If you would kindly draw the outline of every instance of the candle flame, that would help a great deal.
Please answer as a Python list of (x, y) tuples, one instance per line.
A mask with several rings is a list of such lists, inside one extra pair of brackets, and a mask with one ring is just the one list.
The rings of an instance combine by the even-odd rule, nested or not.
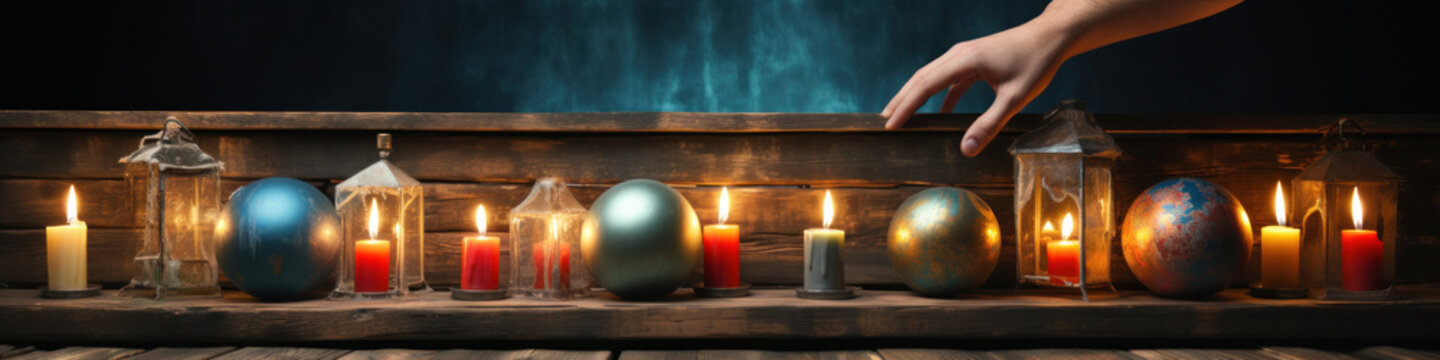
[(1361, 230), (1363, 223), (1363, 208), (1358, 192), (1358, 187), (1355, 187), (1353, 192), (1351, 206), (1352, 214), (1352, 218), (1356, 230)]
[(729, 202), (728, 188), (722, 186), (722, 192), (720, 196), (719, 205), (719, 223), (724, 224), (728, 219), (730, 205)]
[(559, 222), (558, 216), (552, 216), (550, 223), (550, 241), (558, 241), (559, 235), (559, 230), (558, 226)]
[(372, 198), (372, 203), (370, 207), (369, 217), (368, 222), (368, 232), (371, 239), (378, 238), (379, 217), (376, 200)]
[(72, 224), (78, 222), (78, 203), (75, 188), (72, 184), (69, 190), (67, 199), (66, 214), (68, 223)]
[(834, 215), (834, 205), (832, 196), (830, 191), (827, 189), (823, 203), (823, 227), (828, 229), (832, 223)]
[(1062, 240), (1069, 240), (1070, 235), (1074, 229), (1074, 222), (1071, 213), (1067, 213), (1064, 218), (1062, 222), (1061, 228)]
[(1043, 224), (1042, 231), (1043, 232), (1055, 231), (1055, 230), (1051, 222), (1047, 221)]
[(483, 205), (478, 205), (477, 210), (475, 217), (475, 221), (476, 225), (479, 235), (483, 237), (487, 231), (487, 214), (485, 209)]
[(1286, 219), (1286, 207), (1283, 195), (1283, 190), (1279, 181), (1277, 181), (1277, 186), (1274, 201), (1275, 215), (1279, 226), (1285, 226), (1287, 222)]

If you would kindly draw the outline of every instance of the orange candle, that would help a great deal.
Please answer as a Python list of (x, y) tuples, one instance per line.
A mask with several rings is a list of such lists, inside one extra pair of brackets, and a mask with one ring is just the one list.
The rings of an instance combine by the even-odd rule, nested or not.
[(1383, 289), (1388, 286), (1384, 278), (1383, 269), (1383, 244), (1379, 239), (1376, 231), (1362, 229), (1363, 221), (1363, 210), (1358, 193), (1357, 186), (1352, 197), (1352, 218), (1356, 230), (1345, 230), (1341, 231), (1342, 250), (1342, 288), (1351, 291), (1370, 291)]
[(499, 248), (499, 237), (486, 236), (486, 213), (482, 205), (478, 207), (475, 219), (479, 233), (478, 236), (471, 236), (463, 238), (462, 253), (462, 275), (461, 288), (465, 290), (498, 290)]
[(728, 189), (722, 188), (721, 199), (719, 205), (719, 223), (703, 226), (705, 288), (734, 288), (740, 286), (739, 271), (739, 226), (724, 224), (728, 217), (729, 204)]
[(1061, 231), (1062, 240), (1047, 242), (1047, 261), (1050, 284), (1058, 286), (1074, 286), (1079, 283), (1080, 257), (1080, 245), (1078, 241), (1068, 239), (1073, 230), (1073, 220), (1071, 214), (1067, 213), (1062, 222)]

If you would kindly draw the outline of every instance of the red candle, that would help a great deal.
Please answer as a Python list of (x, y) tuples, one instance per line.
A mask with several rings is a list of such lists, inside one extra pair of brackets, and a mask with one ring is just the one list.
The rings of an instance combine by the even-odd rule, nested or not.
[(708, 288), (732, 288), (740, 286), (739, 273), (739, 249), (738, 226), (734, 225), (715, 224), (704, 226), (703, 230), (705, 275), (704, 286)]
[(704, 261), (705, 287), (710, 288), (734, 288), (740, 286), (739, 273), (739, 231), (738, 226), (724, 224), (728, 218), (729, 206), (728, 188), (722, 188), (719, 206), (719, 224), (703, 226)]
[(1079, 283), (1080, 260), (1080, 246), (1078, 241), (1067, 239), (1073, 230), (1073, 221), (1071, 215), (1067, 213), (1062, 222), (1061, 233), (1062, 240), (1047, 242), (1047, 267), (1051, 286), (1073, 286)]
[[(571, 249), (568, 243), (551, 240), (534, 244), (533, 251), (535, 270), (534, 289), (563, 289), (569, 287)], [(552, 259), (557, 260), (558, 264), (551, 262)]]
[(1368, 291), (1381, 289), (1386, 286), (1383, 275), (1383, 245), (1379, 240), (1376, 232), (1367, 230), (1342, 230), (1342, 286), (1345, 290), (1354, 291)]
[(1342, 250), (1342, 288), (1351, 291), (1369, 291), (1382, 289), (1388, 286), (1383, 273), (1383, 244), (1379, 239), (1376, 231), (1362, 229), (1363, 221), (1363, 208), (1356, 187), (1352, 197), (1352, 217), (1356, 230), (1345, 230), (1341, 232)]
[(390, 249), (390, 242), (383, 240), (368, 239), (355, 242), (355, 275), (354, 284), (356, 292), (365, 293), (380, 293), (389, 291)]
[(487, 228), (487, 217), (483, 205), (477, 208), (475, 219), (478, 231), (478, 236), (468, 236), (463, 239), (462, 248), (462, 275), (461, 288), (465, 290), (498, 290), (499, 250), (499, 239), (495, 237), (485, 236)]

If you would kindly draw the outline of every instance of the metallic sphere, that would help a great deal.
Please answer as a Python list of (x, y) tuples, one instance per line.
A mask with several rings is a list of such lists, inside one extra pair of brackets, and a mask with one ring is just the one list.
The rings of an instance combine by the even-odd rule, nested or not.
[(338, 216), (333, 204), (325, 195), (309, 184), (291, 178), (267, 178), (248, 184), (232, 194), (215, 227), (215, 250), (219, 267), (237, 288), (264, 301), (292, 300), (307, 295), (328, 278), (334, 269), (341, 246)]
[(990, 207), (977, 195), (967, 190), (950, 187), (940, 187), (925, 190), (912, 196), (901, 205), (894, 216), (888, 232), (888, 250), (892, 266), (912, 289), (921, 295), (935, 297), (952, 297), (976, 288), (986, 281), (996, 266), (1001, 246), (999, 225)]
[(685, 282), (700, 263), (702, 245), (699, 221), (689, 202), (673, 189), (657, 181), (641, 179), (622, 182), (603, 193), (591, 207), (583, 225), (581, 244), (583, 258), (592, 271), (598, 284), (623, 299), (642, 300), (660, 298), (674, 291)]
[(1129, 209), (1122, 226), (1122, 246), (1126, 261), (1137, 279), (1158, 295), (1179, 298), (1198, 298), (1210, 296), (1226, 288), (1243, 273), (1248, 261), (1252, 244), (1252, 230), (1247, 214), (1237, 199), (1221, 187), (1208, 181), (1192, 178), (1175, 178), (1156, 184), (1137, 197)]

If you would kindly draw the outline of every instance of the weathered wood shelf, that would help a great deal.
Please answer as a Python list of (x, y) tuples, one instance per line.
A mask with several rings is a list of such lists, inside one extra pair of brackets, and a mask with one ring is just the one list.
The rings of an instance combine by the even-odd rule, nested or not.
[(260, 303), (245, 294), (231, 292), (223, 299), (163, 302), (117, 297), (110, 290), (102, 297), (64, 301), (40, 299), (35, 290), (0, 290), (0, 338), (18, 342), (55, 340), (124, 342), (129, 341), (201, 343), (369, 341), (373, 340), (412, 341), (475, 340), (796, 339), (891, 338), (931, 339), (1120, 338), (1311, 339), (1384, 340), (1437, 338), (1433, 326), (1440, 322), (1440, 286), (1406, 286), (1399, 300), (1373, 302), (1252, 299), (1239, 290), (1229, 290), (1208, 301), (1186, 301), (1157, 298), (1143, 292), (1127, 292), (1090, 302), (1078, 301), (1076, 297), (1042, 290), (987, 290), (961, 299), (929, 299), (898, 291), (864, 291), (860, 298), (846, 301), (799, 300), (787, 289), (757, 290), (752, 297), (729, 299), (697, 299), (686, 288), (659, 302), (624, 302), (607, 294), (571, 301), (516, 299), (488, 302), (451, 301), (445, 291), (418, 295), (407, 301), (341, 301), (315, 300), (287, 303)]

